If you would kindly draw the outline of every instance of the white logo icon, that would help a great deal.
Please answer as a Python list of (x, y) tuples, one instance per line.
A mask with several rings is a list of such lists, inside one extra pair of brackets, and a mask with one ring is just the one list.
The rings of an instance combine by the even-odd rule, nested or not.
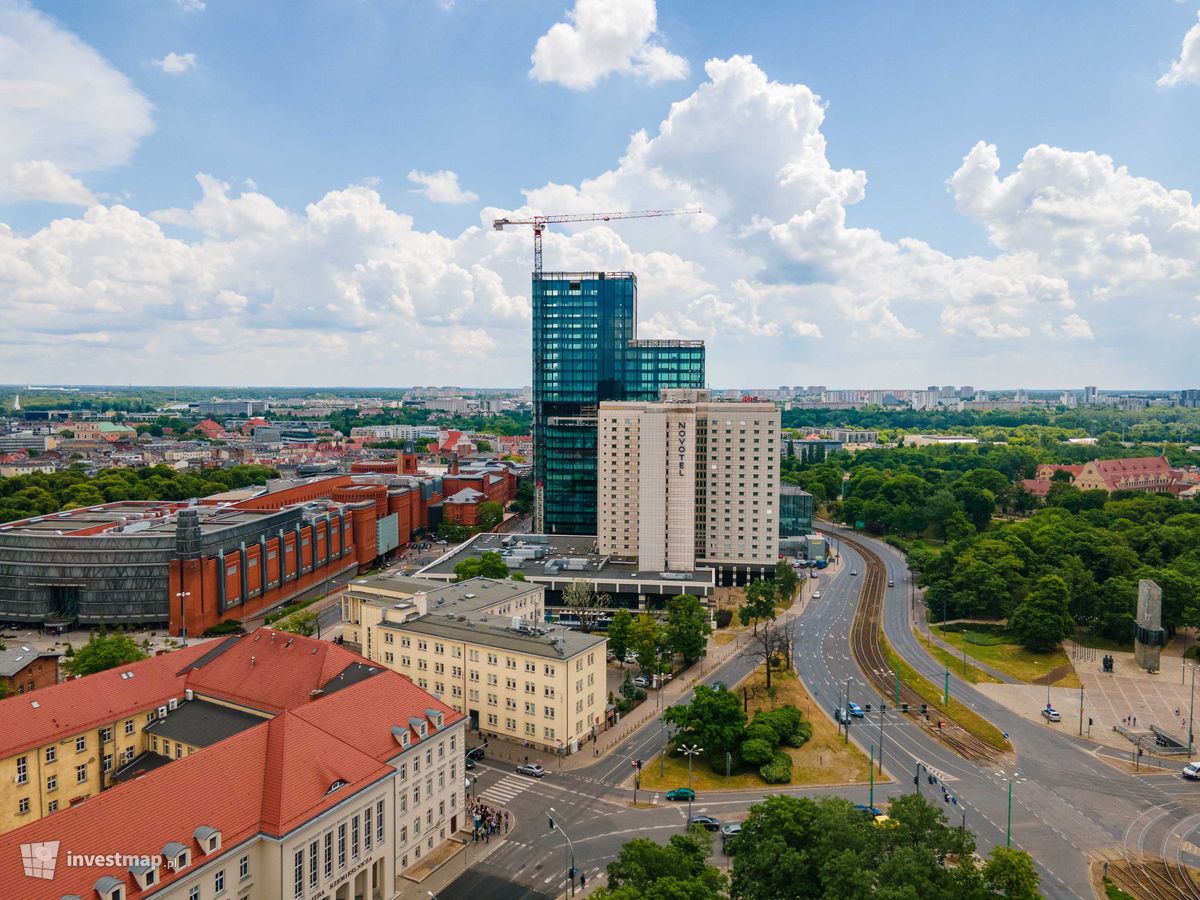
[(60, 841), (49, 841), (47, 842), (37, 842), (20, 845), (25, 876), (49, 880), (53, 878), (59, 850)]

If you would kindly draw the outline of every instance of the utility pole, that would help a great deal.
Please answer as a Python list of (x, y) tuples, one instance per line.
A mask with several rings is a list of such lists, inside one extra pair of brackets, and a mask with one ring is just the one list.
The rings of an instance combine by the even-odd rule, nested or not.
[(692, 771), (693, 757), (703, 752), (703, 749), (696, 744), (689, 748), (687, 745), (680, 745), (679, 751), (687, 756), (689, 776), (688, 785), (689, 792), (688, 807), (688, 818), (690, 823), (692, 808), (692, 801), (694, 794), (692, 787)]
[(874, 782), (874, 747), (871, 745), (870, 752), (871, 758), (869, 768), (870, 783), (869, 798), (869, 806), (873, 808)]
[(559, 816), (554, 808), (550, 806), (549, 811), (551, 815), (549, 819), (551, 830), (557, 829), (563, 836), (566, 842), (564, 847), (566, 860), (568, 864), (567, 869), (567, 876), (570, 882), (570, 891), (573, 897), (575, 885), (574, 881), (575, 863), (575, 854), (573, 845), (562, 826), (561, 821), (556, 822), (554, 817)]
[(1196, 665), (1191, 665), (1191, 682), (1189, 712), (1188, 737), (1188, 741), (1189, 761), (1193, 752), (1194, 736), (1193, 726), (1195, 685)]
[(1080, 700), (1079, 723), (1079, 735), (1082, 736), (1083, 732), (1083, 716), (1084, 694), (1084, 688), (1081, 683), (1080, 692)]
[(944, 706), (948, 707), (950, 695), (949, 690), (949, 674), (947, 669), (945, 675), (944, 700)]
[(1006, 848), (1011, 848), (1011, 836), (1012, 814), (1012, 781), (1008, 782), (1008, 808), (1007, 817), (1006, 840)]
[(886, 704), (881, 702), (880, 711), (880, 737), (879, 768), (879, 772), (882, 776), (883, 747), (884, 735), (884, 715), (886, 711)]

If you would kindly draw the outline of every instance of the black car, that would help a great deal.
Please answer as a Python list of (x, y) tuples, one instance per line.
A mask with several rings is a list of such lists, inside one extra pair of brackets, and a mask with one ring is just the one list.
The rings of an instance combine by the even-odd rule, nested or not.
[(694, 815), (688, 819), (688, 827), (696, 826), (700, 826), (709, 831), (715, 832), (721, 828), (721, 822), (713, 817), (705, 815)]
[(472, 761), (482, 761), (485, 757), (485, 750), (483, 746), (479, 746), (469, 749), (466, 753), (466, 759)]

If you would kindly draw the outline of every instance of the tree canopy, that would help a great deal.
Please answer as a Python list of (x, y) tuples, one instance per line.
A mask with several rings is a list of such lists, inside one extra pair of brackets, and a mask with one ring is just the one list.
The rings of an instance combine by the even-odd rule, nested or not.
[(102, 631), (91, 636), (88, 642), (63, 659), (62, 668), (69, 676), (84, 676), (148, 658), (146, 654), (130, 636), (119, 632), (107, 633)]

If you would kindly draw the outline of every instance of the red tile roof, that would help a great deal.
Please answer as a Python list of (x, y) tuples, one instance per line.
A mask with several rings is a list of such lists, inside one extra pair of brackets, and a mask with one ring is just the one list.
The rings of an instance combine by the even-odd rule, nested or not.
[[(159, 871), (162, 886), (190, 873), (204, 860), (192, 835), (202, 824), (220, 830), (225, 850), (259, 833), (280, 837), (394, 771), (384, 762), (402, 751), (391, 730), (436, 710), (444, 715), (443, 729), (428, 728), (432, 736), (464, 718), (397, 673), (383, 668), (331, 693), (309, 697), (310, 686), (323, 684), (350, 665), (370, 666), (369, 662), (335, 645), (296, 636), (262, 630), (219, 645), (195, 646), (131, 666), (136, 677), (117, 681), (123, 685), (151, 683), (147, 673), (158, 669), (199, 690), (228, 698), (235, 691), (241, 700), (263, 708), (285, 705), (274, 718), (60, 812), (0, 836), (0, 882), (29, 900), (55, 900), (68, 893), (94, 897), (94, 883), (105, 874), (121, 880), (130, 896), (140, 895), (126, 867), (65, 867), (65, 853), (155, 855), (169, 842), (178, 841), (193, 849), (193, 865), (177, 874), (165, 868)], [(59, 863), (52, 881), (24, 876), (19, 844), (37, 841), (60, 841)], [(93, 686), (111, 682), (103, 673), (59, 686), (97, 696)], [(221, 689), (222, 677), (231, 679), (232, 690)], [(255, 657), (254, 675), (248, 676), (250, 655)], [(330, 787), (341, 780), (347, 783), (331, 792)], [(410, 728), (415, 746), (419, 735)]]
[[(422, 740), (416, 730), (409, 727), (408, 715), (397, 721), (396, 708), (415, 710), (411, 715), (423, 718), (426, 710), (437, 710), (443, 713), (443, 730), (462, 719), (462, 715), (418, 687), (408, 678), (389, 669), (382, 669), (378, 674), (329, 695), (296, 711), (296, 716), (323, 729), (337, 734), (351, 744), (380, 761), (391, 759), (402, 751), (391, 730), (394, 726), (408, 727), (411, 746)], [(353, 717), (344, 714), (347, 703), (357, 711)], [(427, 734), (434, 735), (434, 729), (430, 726)]]
[[(0, 700), (0, 758), (121, 719), (148, 708), (166, 704), (167, 699), (183, 697), (185, 684), (180, 670), (214, 648), (215, 642), (202, 645), (195, 645), (128, 665), (46, 687), (27, 695), (16, 695)], [(134, 677), (121, 677), (130, 671)]]
[(1021, 479), (1021, 486), (1029, 493), (1042, 498), (1046, 497), (1053, 482), (1047, 479)]
[(342, 670), (363, 658), (335, 644), (265, 628), (261, 628), (239, 640), (227, 651), (189, 674), (187, 685), (198, 692), (215, 695), (259, 709), (276, 712), (309, 702), (316, 691)]

